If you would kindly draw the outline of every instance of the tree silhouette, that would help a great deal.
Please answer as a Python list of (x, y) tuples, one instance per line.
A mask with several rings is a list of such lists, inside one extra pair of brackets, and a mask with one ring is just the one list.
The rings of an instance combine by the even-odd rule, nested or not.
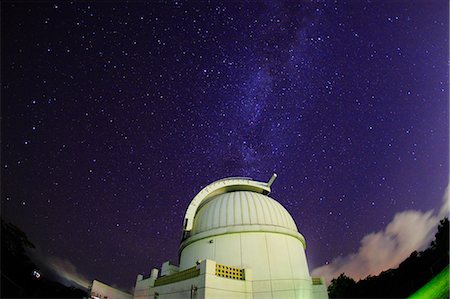
[(47, 279), (40, 271), (27, 255), (27, 250), (33, 250), (36, 246), (27, 238), (26, 234), (13, 224), (8, 223), (1, 219), (1, 298), (59, 298), (80, 298), (87, 297), (87, 293), (80, 289), (65, 286), (57, 282)]
[(333, 279), (332, 280), (330, 285), (328, 288), (329, 296), (332, 298), (352, 298), (355, 291), (356, 281), (351, 278), (347, 276), (343, 273), (341, 273), (337, 278)]
[(328, 290), (330, 298), (404, 298), (415, 292), (443, 270), (449, 263), (449, 220), (446, 218), (440, 221), (437, 232), (434, 239), (431, 243), (429, 248), (420, 252), (415, 251), (395, 269), (390, 269), (381, 273), (377, 276), (369, 276), (357, 282), (343, 273), (337, 278), (332, 280)]

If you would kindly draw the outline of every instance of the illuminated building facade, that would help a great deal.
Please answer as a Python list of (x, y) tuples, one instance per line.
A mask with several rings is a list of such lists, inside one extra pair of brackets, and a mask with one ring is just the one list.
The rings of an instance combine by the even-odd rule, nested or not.
[(328, 298), (323, 278), (310, 277), (305, 253), (306, 243), (290, 214), (280, 203), (268, 196), (272, 184), (276, 177), (275, 174), (268, 183), (254, 181), (248, 178), (227, 178), (212, 183), (200, 191), (191, 202), (186, 212), (183, 228), (183, 236), (179, 250), (179, 266), (172, 265), (168, 262), (163, 263), (160, 275), (158, 270), (154, 268), (148, 278), (138, 275), (133, 298), (139, 299), (156, 298), (318, 298)]

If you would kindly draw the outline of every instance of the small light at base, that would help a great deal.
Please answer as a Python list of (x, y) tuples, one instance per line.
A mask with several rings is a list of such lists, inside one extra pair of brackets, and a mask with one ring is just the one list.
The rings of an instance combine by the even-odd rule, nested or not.
[(37, 270), (34, 270), (32, 274), (34, 277), (34, 278), (38, 279), (42, 276), (41, 275)]

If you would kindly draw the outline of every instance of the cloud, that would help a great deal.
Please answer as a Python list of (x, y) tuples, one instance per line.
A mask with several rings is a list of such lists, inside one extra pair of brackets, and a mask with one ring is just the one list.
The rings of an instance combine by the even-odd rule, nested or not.
[(382, 231), (371, 233), (363, 237), (360, 243), (360, 247), (356, 253), (352, 253), (346, 256), (333, 259), (331, 263), (317, 268), (312, 271), (312, 276), (323, 276), (328, 283), (334, 278), (343, 273), (357, 280), (367, 277), (369, 275), (377, 275), (383, 271), (391, 268), (395, 268), (415, 250), (422, 250), (428, 247), (434, 236), (439, 220), (448, 215), (449, 209), (449, 188), (447, 187), (444, 198), (444, 203), (437, 215), (431, 211), (424, 212), (412, 210), (403, 211), (396, 214), (391, 222)]
[(62, 283), (67, 284), (65, 285), (74, 283), (77, 285), (87, 289), (90, 283), (90, 281), (77, 271), (76, 267), (68, 260), (59, 258), (54, 256), (47, 257), (47, 266), (52, 270), (63, 280)]
[(450, 207), (450, 184), (449, 184), (446, 189), (443, 200), (444, 203), (439, 212), (439, 218), (449, 217)]
[(67, 286), (71, 286), (80, 287), (87, 289), (92, 281), (89, 280), (77, 270), (76, 266), (72, 264), (69, 260), (60, 258), (52, 255), (48, 255), (43, 253), (39, 248), (35, 248), (37, 249), (29, 250), (28, 252), (39, 268), (43, 271), (42, 273), (50, 279), (55, 280)]

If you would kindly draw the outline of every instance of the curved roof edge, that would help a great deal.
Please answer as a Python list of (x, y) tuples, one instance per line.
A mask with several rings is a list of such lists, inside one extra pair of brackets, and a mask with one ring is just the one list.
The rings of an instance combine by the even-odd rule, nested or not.
[(216, 228), (211, 230), (205, 231), (191, 237), (181, 242), (179, 249), (179, 254), (189, 245), (197, 241), (207, 238), (224, 235), (231, 234), (247, 233), (251, 232), (256, 233), (275, 233), (289, 236), (298, 239), (302, 244), (304, 249), (306, 249), (306, 242), (304, 237), (301, 233), (287, 229), (283, 227), (268, 225), (236, 225), (236, 226)]
[(183, 227), (183, 231), (187, 232), (192, 230), (194, 218), (198, 209), (203, 202), (212, 197), (220, 194), (235, 191), (250, 191), (268, 195), (271, 191), (270, 187), (276, 178), (278, 176), (274, 173), (268, 183), (255, 181), (249, 178), (237, 177), (233, 177), (221, 179), (210, 184), (201, 190), (192, 200), (188, 207), (184, 218)]

